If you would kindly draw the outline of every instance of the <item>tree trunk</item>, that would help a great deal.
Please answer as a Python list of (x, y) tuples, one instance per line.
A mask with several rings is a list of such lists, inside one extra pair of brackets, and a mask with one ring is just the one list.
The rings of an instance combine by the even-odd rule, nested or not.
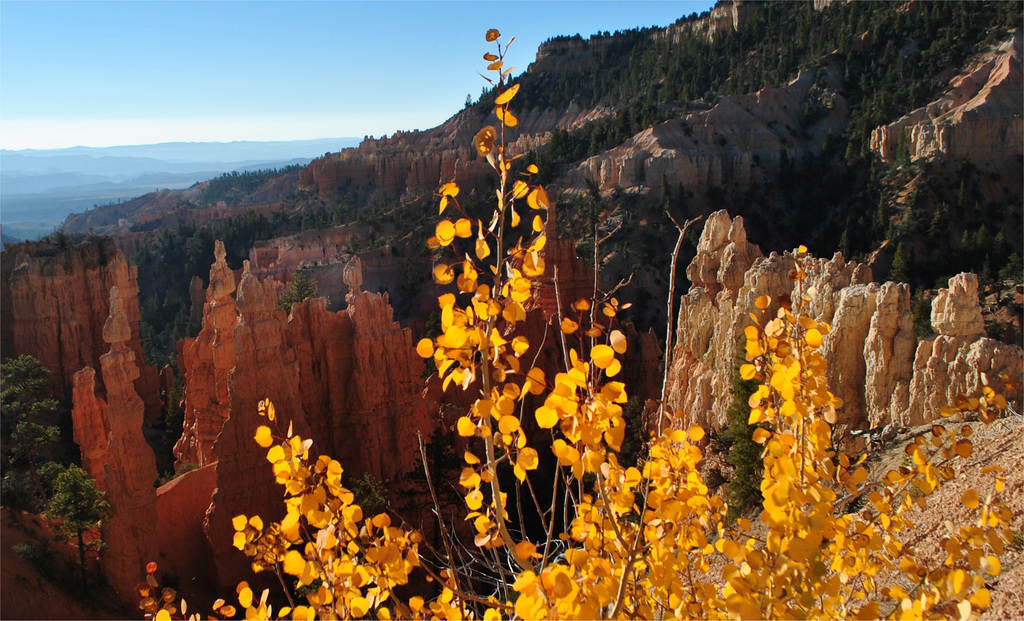
[(85, 546), (83, 538), (83, 530), (78, 529), (77, 532), (77, 539), (79, 555), (81, 575), (81, 586), (84, 592), (87, 585), (87, 571)]

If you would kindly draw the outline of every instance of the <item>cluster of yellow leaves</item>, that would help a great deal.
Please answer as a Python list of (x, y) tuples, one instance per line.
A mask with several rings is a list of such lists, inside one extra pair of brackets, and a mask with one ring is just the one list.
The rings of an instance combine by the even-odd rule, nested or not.
[[(480, 129), (473, 143), (500, 178), (491, 220), (471, 219), (460, 207), (456, 182), (445, 183), (438, 192), (441, 216), (451, 208), (462, 216), (440, 221), (427, 244), (442, 256), (433, 270), (436, 283), (458, 288), (439, 297), (442, 334), (416, 344), (420, 356), (433, 359), (444, 386), (479, 391), (479, 397), (457, 423), (458, 434), (473, 439), (459, 478), (480, 559), (490, 563), (500, 587), (476, 593), (477, 577), (458, 568), (446, 539), (447, 557), (433, 559), (447, 568), (436, 571), (420, 558), (420, 533), (394, 524), (387, 513), (366, 517), (342, 482), (342, 465), (327, 456), (310, 457), (311, 440), (273, 431), (277, 418), (272, 403), (260, 403), (260, 414), (269, 420), (254, 433), (285, 493), (286, 517), (266, 526), (258, 516), (236, 516), (234, 545), (252, 559), (253, 571), (274, 571), (288, 595), (291, 586), (306, 588), (305, 601), (273, 610), (265, 590), (257, 601), (247, 582), (237, 587), (238, 609), (248, 618), (498, 619), (593, 618), (969, 618), (991, 602), (984, 576), (998, 576), (1012, 512), (998, 497), (1004, 484), (995, 468), (992, 493), (965, 492), (961, 502), (978, 515), (972, 526), (947, 525), (940, 558), (918, 554), (907, 512), (953, 476), (950, 461), (971, 456), (970, 426), (951, 429), (938, 425), (906, 447), (911, 464), (869, 484), (863, 456), (853, 461), (831, 444), (840, 400), (828, 390), (827, 365), (820, 349), (830, 327), (805, 312), (818, 293), (806, 285), (806, 248), (795, 250), (794, 293), (788, 300), (756, 299), (747, 329), (742, 377), (761, 382), (749, 403), (755, 441), (764, 446), (763, 510), (758, 524), (742, 518), (727, 526), (725, 501), (710, 493), (697, 471), (705, 429), (683, 426), (679, 413), (649, 441), (646, 458), (633, 468), (618, 461), (625, 433), (626, 385), (613, 379), (621, 372), (627, 337), (615, 326), (618, 300), (577, 300), (559, 325), (565, 368), (550, 378), (529, 354), (533, 345), (517, 330), (526, 317), (537, 277), (544, 273), (544, 218), (550, 200), (542, 187), (530, 183), (539, 170), (532, 164), (513, 176), (514, 157), (505, 157), (505, 130), (518, 122), (509, 107), (519, 88), (505, 85), (504, 48), (499, 41), (496, 53), (483, 56), (497, 75), (495, 111), (499, 126)], [(157, 590), (153, 565), (139, 591), (147, 617), (167, 618), (187, 612), (172, 590)], [(510, 524), (509, 497), (531, 496), (547, 537), (533, 542)], [(1007, 402), (987, 387), (983, 396), (942, 409), (945, 417), (972, 411), (988, 422)], [(416, 571), (425, 572), (438, 586), (434, 597), (402, 600), (394, 593)], [(551, 505), (544, 510), (533, 487), (542, 480), (553, 485)], [(512, 467), (515, 491), (502, 488), (497, 469), (503, 462)], [(550, 473), (536, 472), (547, 449), (557, 464)], [(234, 616), (236, 608), (219, 599), (213, 609), (222, 617)], [(866, 507), (852, 514), (846, 510), (858, 498)], [(532, 448), (528, 440), (547, 435), (551, 440)], [(490, 29), (486, 40), (497, 43), (501, 34)], [(525, 213), (535, 213), (529, 227), (521, 226)]]

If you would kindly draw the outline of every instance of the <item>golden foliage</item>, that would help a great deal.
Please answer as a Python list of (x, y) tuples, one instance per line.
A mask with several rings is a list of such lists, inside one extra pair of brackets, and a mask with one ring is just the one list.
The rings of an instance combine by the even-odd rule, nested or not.
[[(832, 429), (841, 401), (828, 390), (827, 365), (819, 347), (830, 328), (806, 312), (816, 293), (806, 285), (806, 248), (797, 248), (793, 298), (781, 304), (763, 295), (755, 301), (747, 328), (742, 377), (761, 383), (749, 402), (755, 441), (764, 446), (763, 508), (758, 525), (742, 518), (727, 526), (725, 500), (710, 493), (697, 471), (705, 430), (695, 424), (683, 429), (679, 412), (649, 442), (646, 459), (635, 468), (620, 463), (627, 390), (616, 378), (628, 343), (615, 323), (620, 306), (614, 298), (575, 301), (572, 316), (559, 318), (566, 368), (552, 377), (533, 365), (533, 344), (517, 331), (543, 266), (544, 226), (518, 227), (520, 209), (547, 211), (548, 193), (530, 181), (539, 170), (533, 164), (515, 176), (505, 150), (505, 129), (515, 124), (509, 108), (519, 86), (506, 86), (501, 42), (486, 58), (496, 75), (498, 128), (487, 126), (474, 137), (475, 146), (498, 176), (497, 205), (489, 223), (467, 217), (460, 206), (455, 181), (440, 187), (440, 213), (451, 208), (463, 216), (440, 221), (429, 244), (445, 257), (433, 270), (436, 282), (458, 288), (439, 297), (442, 333), (415, 346), (419, 356), (433, 359), (444, 387), (479, 391), (478, 399), (457, 422), (457, 431), (483, 448), (466, 452), (459, 480), (480, 559), (490, 562), (499, 584), (488, 592), (475, 592), (473, 575), (458, 567), (449, 549), (437, 564), (421, 562), (421, 534), (394, 522), (389, 514), (365, 515), (342, 483), (342, 466), (330, 457), (310, 458), (311, 440), (278, 430), (271, 403), (259, 404), (269, 424), (257, 428), (254, 440), (264, 448), (276, 481), (285, 488), (285, 518), (267, 525), (257, 516), (236, 516), (234, 546), (251, 558), (254, 572), (270, 571), (306, 589), (305, 601), (275, 610), (243, 582), (236, 591), (239, 610), (248, 618), (394, 618), (422, 619), (521, 618), (969, 618), (991, 602), (985, 579), (1000, 574), (999, 556), (1012, 537), (998, 469), (986, 468), (992, 491), (968, 490), (960, 500), (978, 516), (971, 524), (947, 528), (938, 558), (918, 553), (907, 514), (953, 476), (951, 462), (971, 456), (970, 426), (937, 425), (907, 446), (908, 464), (869, 484), (863, 455), (853, 460), (832, 445)], [(532, 542), (509, 527), (509, 495), (532, 495), (548, 537)], [(185, 603), (176, 604), (174, 591), (157, 593), (153, 564), (139, 591), (147, 617), (185, 616)], [(1007, 403), (988, 387), (983, 395), (942, 409), (945, 417), (971, 411), (988, 421)], [(401, 599), (394, 592), (420, 570), (439, 585), (435, 597)], [(543, 510), (532, 486), (542, 481), (555, 486), (551, 505)], [(525, 425), (550, 432), (549, 443), (530, 447)], [(551, 451), (557, 465), (542, 478), (536, 473), (544, 451)], [(501, 463), (512, 466), (514, 491), (497, 474)], [(457, 239), (474, 239), (475, 258), (457, 246)], [(220, 600), (213, 611), (225, 618), (237, 611)], [(528, 394), (542, 403), (528, 414), (524, 406)], [(866, 499), (863, 510), (847, 513), (853, 499)], [(498, 41), (500, 34), (490, 29), (486, 40)]]

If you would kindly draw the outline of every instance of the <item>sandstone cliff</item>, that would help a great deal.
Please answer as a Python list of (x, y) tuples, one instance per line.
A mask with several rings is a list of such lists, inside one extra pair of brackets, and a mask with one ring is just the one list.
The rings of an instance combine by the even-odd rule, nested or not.
[[(1017, 380), (1017, 392), (1006, 397), (1021, 404), (1022, 350), (984, 337), (975, 276), (964, 273), (950, 280), (949, 289), (941, 290), (933, 303), (932, 322), (938, 333), (918, 344), (914, 333), (909, 287), (902, 283), (873, 283), (869, 267), (846, 261), (837, 253), (831, 260), (813, 259), (805, 286), (815, 289), (810, 314), (832, 326), (821, 347), (829, 366), (831, 390), (845, 401), (839, 421), (851, 429), (880, 426), (893, 421), (908, 426), (936, 419), (940, 405), (952, 402), (957, 394), (977, 395), (985, 373), (994, 382), (1000, 372)], [(729, 386), (737, 364), (733, 354), (748, 322), (747, 314), (758, 296), (767, 295), (773, 299), (769, 317), (778, 309), (778, 300), (793, 291), (788, 275), (794, 264), (790, 253), (761, 257), (758, 248), (748, 245), (740, 217), (732, 221), (724, 211), (713, 214), (705, 225), (695, 258), (686, 271), (695, 284), (681, 300), (667, 391), (669, 407), (683, 411), (689, 421), (717, 429), (727, 424), (726, 411), (731, 401)]]
[(133, 384), (140, 375), (135, 353), (128, 344), (132, 334), (125, 302), (127, 296), (114, 287), (110, 291), (110, 315), (102, 329), (102, 337), (111, 350), (100, 358), (106, 400), (95, 393), (95, 371), (89, 366), (75, 374), (75, 402), (73, 412), (75, 439), (81, 446), (84, 466), (105, 491), (111, 510), (101, 527), (103, 539), (107, 545), (101, 556), (105, 574), (124, 605), (130, 606), (138, 601), (134, 589), (147, 562), (156, 558), (160, 543), (157, 538), (157, 515), (155, 482), (157, 478), (155, 458), (142, 433), (144, 405)]
[(204, 531), (212, 547), (218, 576), (223, 584), (242, 575), (247, 561), (231, 547), (231, 518), (240, 513), (262, 515), (266, 521), (281, 517), (280, 493), (265, 460), (265, 452), (251, 439), (261, 421), (257, 413), (258, 402), (265, 397), (275, 401), (282, 433), (290, 422), (296, 433), (315, 439), (315, 450), (336, 457), (346, 469), (346, 481), (367, 472), (380, 479), (396, 481), (414, 464), (417, 429), (428, 436), (433, 424), (421, 395), (423, 362), (415, 353), (410, 332), (393, 322), (387, 295), (358, 291), (359, 278), (349, 275), (348, 309), (332, 314), (319, 297), (294, 305), (289, 315), (277, 308), (277, 283), (269, 278), (260, 281), (247, 263), (236, 289), (234, 277), (224, 261), (223, 245), (218, 244), (205, 306), (203, 329), (197, 338), (184, 342), (180, 361), (185, 378), (185, 431), (175, 450), (179, 462), (216, 463), (217, 487), (205, 519)]
[[(764, 88), (753, 94), (725, 97), (709, 110), (691, 113), (684, 118), (670, 120), (644, 130), (613, 149), (587, 159), (566, 175), (567, 187), (583, 189), (585, 179), (593, 178), (603, 190), (635, 188), (654, 183), (663, 178), (673, 186), (680, 183), (689, 190), (703, 190), (728, 183), (743, 186), (768, 183), (777, 176), (783, 152), (791, 161), (807, 153), (821, 153), (829, 136), (842, 134), (848, 114), (848, 106), (836, 79), (829, 73), (829, 86), (825, 89), (816, 88), (813, 72), (805, 72), (788, 85), (780, 88)], [(804, 105), (813, 92), (814, 97), (824, 102), (827, 113), (809, 125), (805, 124)]]
[(124, 340), (125, 347), (133, 352), (139, 371), (133, 386), (145, 403), (147, 419), (152, 422), (160, 416), (159, 384), (157, 370), (145, 364), (138, 328), (140, 316), (135, 266), (130, 265), (111, 239), (92, 237), (81, 243), (62, 247), (45, 242), (8, 243), (0, 255), (0, 331), (4, 356), (32, 355), (51, 371), (51, 377), (58, 394), (63, 399), (71, 399), (75, 373), (85, 367), (101, 368), (100, 358), (109, 348), (103, 337), (104, 320), (111, 314), (110, 289), (116, 286), (123, 301), (128, 334)]
[(938, 99), (890, 124), (879, 127), (872, 132), (871, 149), (887, 162), (896, 161), (896, 149), (901, 133), (906, 141), (911, 159), (970, 159), (976, 163), (1011, 164), (1019, 170), (1019, 164), (1013, 160), (1012, 153), (1020, 154), (1021, 136), (1024, 131), (1024, 96), (1021, 59), (1022, 32), (1018, 28), (1010, 39), (988, 53), (980, 55), (962, 72), (953, 79), (948, 90)]

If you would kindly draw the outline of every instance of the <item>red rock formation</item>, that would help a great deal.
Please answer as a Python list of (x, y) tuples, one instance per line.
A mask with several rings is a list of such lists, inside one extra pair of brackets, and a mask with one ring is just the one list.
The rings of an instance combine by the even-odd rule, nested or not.
[[(1022, 385), (1021, 349), (985, 338), (977, 296), (977, 280), (972, 274), (951, 278), (949, 290), (942, 290), (933, 303), (933, 324), (940, 334), (916, 344), (908, 285), (871, 282), (870, 268), (846, 261), (838, 253), (832, 260), (814, 259), (809, 266), (805, 286), (814, 290), (809, 309), (811, 316), (832, 325), (820, 348), (829, 365), (830, 389), (845, 401), (839, 420), (852, 428), (880, 426), (895, 421), (904, 424), (918, 424), (937, 418), (939, 405), (953, 402), (957, 394), (979, 394), (984, 372), (994, 384), (998, 373), (1005, 373)], [(670, 408), (682, 410), (687, 421), (718, 429), (727, 424), (726, 411), (732, 399), (728, 388), (735, 369), (734, 352), (757, 296), (768, 295), (775, 301), (793, 290), (788, 275), (794, 263), (791, 253), (756, 259), (738, 281), (729, 267), (730, 255), (752, 257), (761, 252), (733, 252), (720, 240), (737, 236), (737, 222), (720, 211), (707, 220), (697, 255), (687, 271), (696, 284), (681, 300), (667, 391)], [(1020, 388), (1007, 398), (1020, 402), (1023, 396)], [(778, 308), (773, 301), (769, 316)]]
[(4, 355), (33, 355), (49, 370), (57, 392), (63, 398), (71, 398), (75, 373), (86, 366), (100, 368), (100, 358), (108, 348), (102, 337), (103, 325), (111, 310), (109, 304), (111, 287), (117, 287), (124, 299), (127, 325), (130, 332), (125, 344), (134, 353), (140, 369), (134, 388), (145, 401), (147, 420), (156, 421), (160, 415), (158, 372), (145, 364), (138, 329), (140, 314), (137, 300), (138, 290), (135, 266), (130, 265), (111, 239), (93, 237), (79, 244), (63, 248), (45, 242), (8, 243), (0, 255), (0, 330)]
[(433, 427), (421, 394), (423, 361), (416, 355), (410, 332), (393, 322), (387, 295), (357, 291), (360, 278), (349, 269), (347, 309), (336, 313), (327, 311), (323, 299), (313, 299), (293, 305), (290, 315), (277, 309), (276, 283), (273, 279), (258, 280), (247, 261), (234, 299), (234, 278), (225, 263), (222, 245), (218, 244), (204, 311), (204, 326), (198, 337), (183, 344), (181, 361), (185, 379), (185, 432), (175, 449), (179, 462), (216, 463), (217, 483), (203, 529), (212, 549), (218, 580), (225, 585), (246, 575), (247, 559), (231, 547), (233, 531), (230, 521), (236, 514), (261, 515), (268, 521), (282, 516), (281, 493), (265, 460), (265, 451), (252, 440), (256, 427), (266, 422), (257, 416), (258, 402), (267, 397), (275, 403), (282, 432), (292, 423), (295, 433), (315, 439), (315, 451), (331, 455), (340, 461), (351, 478), (367, 472), (381, 479), (396, 481), (415, 463), (417, 429), (427, 435)]
[(103, 462), (82, 459), (93, 477), (102, 482), (112, 509), (100, 528), (107, 547), (101, 556), (106, 577), (117, 592), (123, 604), (130, 605), (138, 600), (134, 589), (148, 562), (154, 558), (159, 545), (157, 538), (156, 482), (157, 476), (155, 458), (142, 433), (144, 404), (133, 385), (139, 374), (135, 353), (128, 344), (132, 334), (123, 294), (114, 286), (110, 292), (110, 315), (102, 329), (103, 340), (110, 345), (110, 351), (101, 357), (101, 369), (107, 396), (105, 401), (95, 395), (93, 383), (95, 373), (90, 366), (76, 374), (75, 406), (73, 413), (76, 440), (81, 443), (83, 455), (95, 456), (103, 453)]
[(235, 279), (225, 260), (226, 253), (222, 243), (218, 240), (215, 245), (215, 262), (211, 269), (203, 315), (203, 327), (198, 337), (180, 342), (179, 366), (184, 378), (184, 426), (182, 435), (173, 448), (177, 465), (188, 463), (202, 466), (216, 461), (212, 453), (213, 444), (228, 414), (227, 375), (235, 366), (234, 329), (237, 318), (234, 299)]
[(932, 304), (931, 324), (938, 334), (919, 342), (913, 364), (909, 408), (901, 417), (900, 422), (905, 425), (916, 425), (936, 419), (940, 406), (952, 403), (958, 395), (978, 396), (987, 382), (995, 388), (1002, 390), (997, 378), (1000, 373), (1007, 374), (1017, 385), (1016, 393), (1003, 395), (1019, 404), (1024, 403), (1024, 388), (1020, 379), (1024, 371), (1024, 357), (1020, 347), (1010, 345), (985, 337), (978, 296), (978, 281), (976, 275), (963, 273), (949, 279), (949, 289), (940, 289)]
[(158, 562), (162, 575), (172, 574), (190, 578), (179, 582), (178, 593), (192, 605), (200, 609), (210, 609), (204, 600), (210, 602), (223, 593), (215, 590), (209, 570), (210, 546), (203, 531), (203, 524), (217, 480), (215, 465), (211, 464), (204, 467), (186, 472), (157, 489), (156, 505), (158, 514), (157, 539), (159, 543), (158, 556), (151, 559)]
[(1012, 157), (1013, 152), (1020, 153), (1021, 136), (1024, 131), (1024, 119), (1021, 114), (1024, 103), (1021, 56), (1022, 34), (1018, 28), (1010, 39), (995, 49), (979, 56), (960, 74), (951, 81), (949, 90), (936, 100), (888, 125), (879, 127), (872, 132), (871, 149), (887, 162), (896, 161), (896, 148), (900, 135), (904, 134), (911, 159), (969, 159), (976, 163), (991, 163), (1002, 166), (1011, 165), (1019, 177), (1019, 166)]

